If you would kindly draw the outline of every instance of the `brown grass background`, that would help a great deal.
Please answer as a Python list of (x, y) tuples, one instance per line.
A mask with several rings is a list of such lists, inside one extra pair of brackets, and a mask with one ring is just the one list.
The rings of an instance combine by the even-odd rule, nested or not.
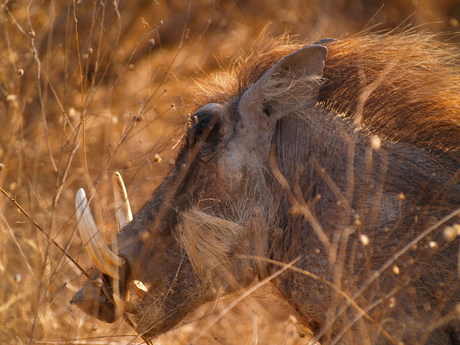
[[(131, 328), (122, 321), (109, 325), (88, 317), (68, 303), (72, 295), (86, 281), (81, 273), (46, 237), (52, 238), (86, 270), (91, 267), (76, 229), (74, 209), (76, 191), (82, 187), (95, 191), (91, 209), (108, 242), (116, 234), (111, 179), (113, 172), (120, 171), (125, 181), (134, 213), (147, 200), (168, 170), (174, 147), (182, 133), (179, 123), (192, 111), (193, 95), (186, 92), (195, 79), (214, 73), (248, 50), (264, 29), (269, 37), (289, 33), (297, 38), (312, 41), (326, 37), (340, 38), (370, 28), (374, 31), (409, 26), (442, 33), (438, 39), (454, 43), (459, 41), (460, 4), (454, 0), (396, 0), (382, 1), (360, 0), (295, 0), (279, 1), (241, 0), (100, 1), (80, 0), (75, 3), (76, 13), (73, 1), (5, 1), (0, 6), (0, 187), (28, 213), (29, 219), (4, 193), (0, 193), (0, 344), (89, 344), (142, 343)], [(198, 322), (188, 323), (155, 341), (162, 344), (189, 343), (204, 331), (197, 344), (306, 344), (308, 337), (300, 338), (302, 329), (295, 325), (291, 311), (267, 291), (261, 291), (237, 306), (213, 327), (210, 313), (230, 303), (231, 298), (200, 309), (187, 322), (208, 315)], [(87, 169), (85, 165), (83, 136), (85, 140)], [(161, 163), (154, 162), (157, 154), (163, 158)]]

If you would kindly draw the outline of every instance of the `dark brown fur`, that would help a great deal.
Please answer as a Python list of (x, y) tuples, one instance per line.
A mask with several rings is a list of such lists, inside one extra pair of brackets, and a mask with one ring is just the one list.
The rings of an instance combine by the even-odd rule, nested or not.
[[(459, 169), (460, 77), (456, 50), (423, 33), (407, 32), (378, 35), (366, 34), (326, 43), (328, 54), (323, 67), (318, 62), (325, 50), (320, 44), (303, 49), (303, 43), (289, 43), (286, 38), (265, 43), (235, 65), (230, 72), (217, 75), (198, 85), (194, 97), (198, 109), (172, 171), (150, 200), (118, 236), (119, 254), (127, 259), (126, 280), (119, 283), (124, 287), (135, 278), (150, 285), (149, 291), (133, 312), (140, 332), (153, 336), (170, 329), (201, 304), (216, 298), (216, 291), (229, 293), (276, 272), (280, 267), (270, 259), (282, 265), (298, 259), (295, 270), (289, 270), (273, 280), (277, 290), (298, 312), (322, 343), (354, 344), (361, 342), (372, 344), (456, 344), (457, 304), (460, 300), (460, 283), (457, 271), (458, 240), (443, 236), (444, 227), (455, 224), (454, 212), (460, 204)], [(308, 61), (306, 69), (299, 69), (299, 56)]]
[[(362, 115), (362, 124), (371, 131), (388, 140), (405, 142), (429, 149), (443, 149), (458, 150), (460, 146), (460, 80), (459, 57), (457, 48), (437, 40), (435, 35), (411, 31), (398, 34), (393, 33), (381, 34), (361, 34), (327, 44), (328, 55), (323, 73), (325, 82), (321, 90), (319, 99), (323, 106), (353, 118), (364, 101)], [(225, 72), (206, 79), (199, 85), (193, 94), (197, 109), (211, 102), (224, 102), (238, 95), (257, 80), (280, 59), (304, 46), (302, 42), (290, 42), (288, 37), (283, 37), (276, 40), (269, 40), (261, 43), (245, 57), (235, 63), (229, 72)], [(373, 90), (367, 98), (361, 99), (369, 86)]]

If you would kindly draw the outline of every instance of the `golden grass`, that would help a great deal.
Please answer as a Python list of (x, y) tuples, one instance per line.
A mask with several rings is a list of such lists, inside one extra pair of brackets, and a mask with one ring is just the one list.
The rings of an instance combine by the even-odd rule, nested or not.
[[(111, 190), (111, 174), (120, 170), (126, 183), (133, 209), (137, 210), (149, 197), (169, 168), (168, 162), (173, 156), (171, 149), (180, 137), (180, 122), (191, 110), (193, 95), (187, 94), (187, 87), (196, 76), (210, 74), (248, 50), (268, 22), (273, 22), (268, 35), (280, 35), (287, 29), (303, 38), (338, 37), (347, 33), (354, 33), (385, 19), (380, 28), (397, 26), (416, 11), (409, 21), (416, 25), (427, 22), (441, 21), (426, 27), (436, 31), (456, 30), (459, 24), (455, 17), (449, 17), (455, 2), (447, 1), (444, 9), (415, 1), (403, 6), (394, 0), (379, 12), (379, 7), (364, 5), (359, 1), (272, 1), (261, 4), (259, 0), (213, 2), (204, 0), (156, 2), (124, 1), (115, 9), (112, 2), (78, 1), (74, 18), (74, 3), (50, 1), (32, 2), (22, 0), (0, 4), (0, 187), (29, 213), (30, 220), (5, 195), (0, 195), (0, 344), (93, 344), (142, 343), (129, 326), (121, 321), (108, 325), (87, 316), (69, 304), (70, 298), (86, 280), (81, 273), (31, 221), (36, 223), (76, 261), (87, 270), (91, 265), (84, 252), (76, 227), (74, 199), (77, 189), (83, 187), (94, 193), (92, 209), (99, 226), (104, 228), (104, 235), (110, 241), (116, 231)], [(291, 311), (266, 288), (240, 303), (215, 325), (210, 327), (213, 315), (185, 325), (162, 337), (159, 344), (189, 343), (206, 328), (210, 328), (197, 342), (201, 344), (308, 344), (308, 337), (302, 338)], [(228, 298), (212, 306), (205, 306), (188, 318), (193, 320), (231, 303)], [(155, 163), (155, 154), (163, 155), (162, 163)]]

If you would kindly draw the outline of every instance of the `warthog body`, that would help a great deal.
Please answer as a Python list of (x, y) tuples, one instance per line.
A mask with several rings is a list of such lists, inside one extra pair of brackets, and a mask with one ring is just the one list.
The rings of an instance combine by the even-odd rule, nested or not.
[[(231, 73), (221, 75), (199, 86), (195, 95), (198, 109), (194, 115), (173, 169), (151, 199), (118, 234), (115, 253), (119, 256), (96, 264), (104, 274), (103, 293), (89, 283), (71, 300), (87, 313), (108, 322), (114, 321), (123, 309), (131, 315), (140, 333), (152, 337), (169, 330), (200, 305), (216, 298), (220, 292), (229, 293), (247, 286), (257, 278), (263, 279), (295, 260), (292, 266), (271, 281), (322, 343), (357, 344), (457, 344), (458, 303), (460, 299), (455, 211), (460, 207), (459, 163), (460, 117), (460, 69), (455, 63), (459, 53), (423, 34), (406, 33), (393, 35), (365, 35), (338, 41), (326, 40), (307, 46), (276, 41), (261, 48), (248, 57)], [(129, 301), (127, 292), (134, 281), (143, 283), (149, 290), (140, 293), (137, 301)]]

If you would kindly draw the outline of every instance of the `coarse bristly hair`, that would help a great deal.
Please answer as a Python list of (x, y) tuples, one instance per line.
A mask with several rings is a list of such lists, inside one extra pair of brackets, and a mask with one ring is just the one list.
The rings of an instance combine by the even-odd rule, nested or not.
[(276, 221), (273, 216), (275, 212), (267, 212), (271, 216), (264, 215), (261, 209), (265, 208), (261, 199), (261, 195), (267, 195), (267, 191), (255, 181), (248, 179), (248, 184), (242, 190), (242, 194), (234, 200), (228, 200), (218, 211), (211, 208), (197, 206), (181, 213), (179, 226), (175, 234), (177, 240), (185, 250), (196, 273), (204, 283), (204, 289), (211, 287), (225, 290), (228, 286), (233, 290), (242, 287), (235, 281), (253, 280), (255, 272), (251, 269), (248, 260), (240, 258), (238, 254), (243, 254), (264, 257), (266, 253), (266, 234), (260, 226), (261, 222), (267, 226)]
[[(327, 43), (328, 54), (322, 76), (323, 82), (320, 91), (318, 105), (358, 119), (362, 125), (385, 140), (404, 142), (429, 150), (460, 150), (460, 70), (458, 66), (458, 49), (448, 44), (439, 42), (436, 35), (414, 30), (402, 31), (404, 32), (364, 33)], [(263, 40), (246, 56), (235, 62), (229, 72), (222, 72), (197, 83), (193, 98), (197, 109), (211, 102), (224, 103), (238, 96), (261, 77), (266, 71), (282, 58), (306, 45), (304, 42), (291, 42), (287, 35), (277, 39)]]

